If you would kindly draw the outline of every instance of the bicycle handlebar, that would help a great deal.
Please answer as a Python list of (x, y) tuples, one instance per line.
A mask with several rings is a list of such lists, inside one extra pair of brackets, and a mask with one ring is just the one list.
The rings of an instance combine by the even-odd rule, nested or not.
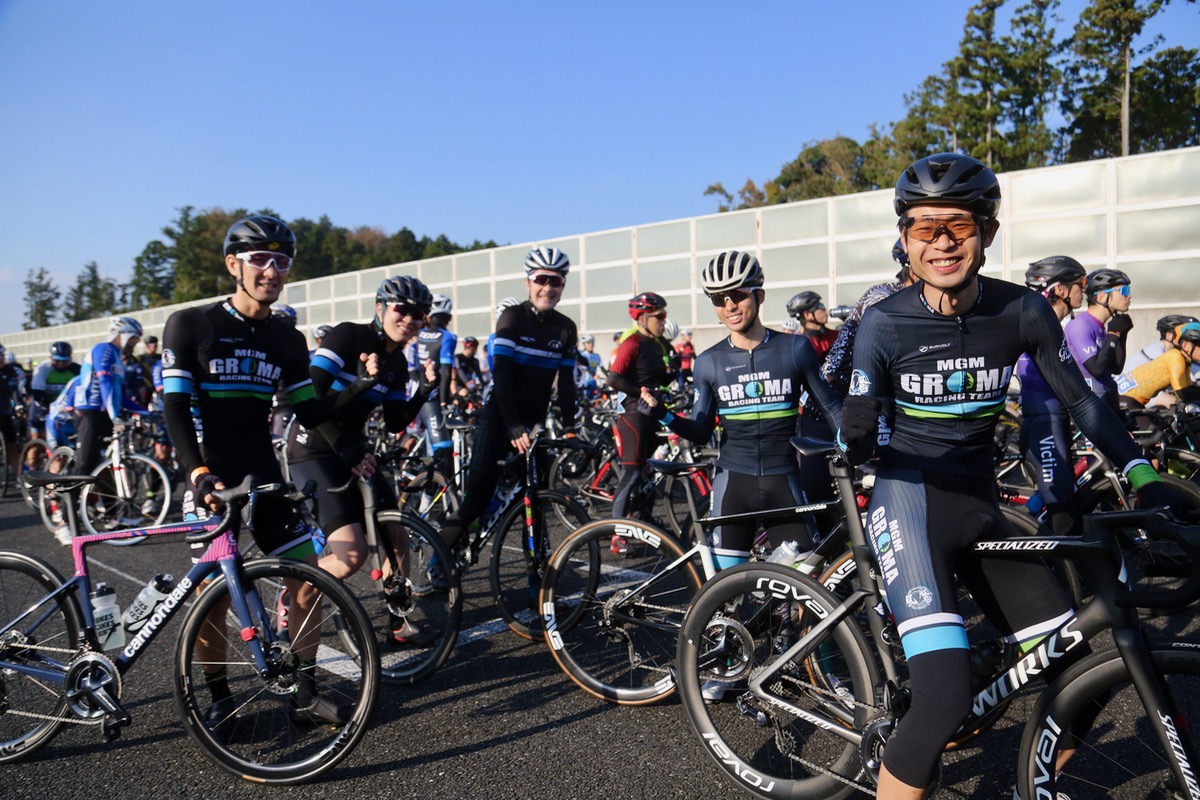
[(1163, 567), (1157, 570), (1147, 570), (1147, 575), (1185, 578), (1183, 585), (1169, 589), (1131, 589), (1116, 598), (1118, 606), (1143, 608), (1169, 612), (1179, 610), (1200, 600), (1200, 572), (1196, 568), (1196, 563), (1200, 558), (1200, 524), (1183, 522), (1175, 519), (1166, 506), (1144, 509), (1088, 515), (1084, 520), (1085, 538), (1096, 533), (1132, 528), (1143, 529), (1151, 539), (1174, 542), (1180, 546), (1188, 558), (1188, 562)]
[(191, 544), (207, 543), (230, 531), (239, 518), (241, 510), (248, 505), (252, 507), (258, 496), (263, 495), (279, 496), (295, 503), (302, 502), (316, 493), (317, 483), (313, 480), (309, 480), (302, 489), (297, 490), (291, 483), (274, 483), (258, 485), (256, 476), (248, 475), (235, 487), (212, 491), (212, 495), (225, 504), (225, 515), (212, 531), (199, 531), (186, 534), (186, 541)]

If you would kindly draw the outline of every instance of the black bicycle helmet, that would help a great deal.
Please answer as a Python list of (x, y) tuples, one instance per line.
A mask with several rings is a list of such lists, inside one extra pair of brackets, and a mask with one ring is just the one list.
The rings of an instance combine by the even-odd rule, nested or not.
[(636, 321), (641, 314), (650, 313), (654, 313), (666, 308), (667, 304), (666, 300), (658, 294), (649, 292), (645, 292), (637, 295), (628, 301), (628, 309), (630, 317)]
[(1127, 274), (1119, 270), (1109, 269), (1100, 269), (1087, 274), (1085, 289), (1088, 296), (1093, 298), (1096, 294), (1123, 286), (1130, 285), (1131, 281)]
[(313, 336), (314, 340), (322, 340), (327, 337), (332, 329), (332, 326), (327, 324), (322, 324), (316, 326), (313, 330)]
[(70, 360), (72, 356), (72, 346), (67, 342), (63, 341), (53, 342), (50, 348), (50, 358), (56, 360)]
[(280, 252), (290, 257), (294, 257), (296, 249), (296, 239), (294, 234), (283, 221), (271, 216), (259, 215), (244, 218), (235, 223), (229, 228), (224, 241), (224, 254), (228, 255), (250, 251), (261, 251)]
[(822, 302), (822, 298), (818, 293), (811, 291), (804, 291), (793, 296), (788, 302), (786, 308), (789, 315), (796, 319), (801, 320), (805, 312), (813, 310)]
[(701, 286), (705, 293), (711, 295), (736, 289), (760, 289), (764, 283), (763, 271), (757, 259), (748, 253), (731, 250), (717, 254), (701, 272)]
[(918, 205), (949, 205), (965, 207), (973, 214), (990, 219), (997, 217), (1001, 196), (999, 182), (991, 169), (973, 157), (954, 153), (942, 153), (921, 159), (911, 165), (901, 174), (895, 189), (894, 209), (898, 216), (904, 217), (910, 207)]
[(376, 294), (376, 302), (388, 305), (406, 304), (418, 306), (428, 313), (433, 303), (433, 295), (425, 284), (418, 279), (410, 276), (400, 276), (386, 279), (380, 285)]
[(1171, 331), (1175, 331), (1180, 325), (1197, 322), (1197, 318), (1188, 315), (1172, 314), (1160, 318), (1156, 323), (1156, 328), (1160, 337)]
[(891, 253), (893, 260), (902, 267), (908, 268), (909, 264), (908, 255), (903, 246), (902, 239), (898, 238), (893, 246)]
[(1025, 273), (1025, 283), (1027, 287), (1034, 290), (1043, 291), (1055, 284), (1063, 283), (1068, 284), (1077, 282), (1086, 277), (1086, 270), (1078, 261), (1068, 256), (1058, 255), (1044, 258), (1030, 264)]

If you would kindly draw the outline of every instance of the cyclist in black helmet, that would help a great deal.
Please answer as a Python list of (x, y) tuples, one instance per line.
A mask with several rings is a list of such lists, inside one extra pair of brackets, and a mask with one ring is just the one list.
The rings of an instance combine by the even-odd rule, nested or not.
[(804, 291), (793, 296), (787, 303), (787, 311), (790, 317), (800, 323), (800, 333), (808, 337), (818, 355), (824, 358), (837, 338), (838, 332), (827, 327), (829, 315), (820, 295), (812, 291)]
[[(296, 417), (311, 429), (329, 417), (337, 396), (317, 400), (309, 374), (306, 340), (291, 322), (273, 318), (270, 306), (279, 299), (296, 251), (296, 237), (282, 220), (259, 214), (239, 220), (227, 232), (224, 243), (224, 267), (235, 284), (234, 294), (222, 302), (179, 310), (168, 318), (163, 335), (164, 416), (188, 479), (183, 498), (184, 513), (202, 517), (222, 507), (212, 491), (237, 484), (250, 473), (267, 482), (283, 480), (267, 422), (273, 394), (279, 386), (285, 387)], [(312, 539), (306, 523), (290, 505), (268, 497), (259, 499), (252, 528), (255, 541), (265, 554), (316, 562)], [(294, 724), (342, 724), (345, 710), (317, 693), (315, 642), (304, 645), (304, 623), (291, 632), (301, 664), (300, 679), (288, 699)], [(208, 719), (219, 735), (226, 735), (236, 712), (223, 669), (203, 675), (213, 697)], [(289, 584), (289, 620), (305, 620), (320, 598), (318, 593)], [(204, 662), (219, 665), (224, 659), (223, 639), (203, 642)], [(223, 630), (225, 609), (219, 606), (210, 617)]]
[[(422, 282), (410, 276), (386, 278), (377, 290), (374, 317), (367, 323), (342, 322), (330, 331), (310, 359), (309, 372), (317, 397), (339, 396), (337, 414), (314, 429), (298, 423), (289, 428), (288, 457), (293, 482), (300, 486), (314, 479), (319, 489), (319, 522), (327, 540), (318, 565), (341, 580), (361, 569), (367, 554), (363, 523), (364, 509), (360, 492), (330, 493), (330, 489), (346, 485), (353, 475), (372, 479), (379, 508), (395, 507), (397, 500), (390, 484), (376, 471), (376, 464), (365, 435), (366, 421), (375, 408), (382, 407), (386, 428), (399, 433), (413, 420), (438, 380), (434, 363), (428, 360), (418, 374), (417, 389), (410, 397), (408, 392), (409, 366), (404, 353), (405, 345), (417, 335), (432, 305), (432, 294)], [(390, 643), (396, 645), (420, 644), (430, 634), (403, 617), (390, 614)], [(405, 529), (396, 527), (383, 531), (394, 538), (398, 553), (407, 553)], [(407, 569), (407, 558), (401, 557), (401, 570)]]
[(1043, 563), (976, 559), (968, 552), (975, 541), (1016, 534), (999, 510), (993, 467), (993, 427), (1005, 401), (1012, 367), (1026, 351), (1087, 436), (1124, 469), (1144, 505), (1187, 505), (1161, 481), (1115, 415), (1085, 385), (1065, 348), (1060, 323), (1045, 299), (1021, 286), (980, 276), (985, 252), (999, 229), (1000, 184), (991, 170), (973, 157), (939, 153), (907, 167), (896, 184), (894, 206), (903, 243), (918, 282), (869, 308), (862, 319), (854, 350), (850, 394), (843, 405), (839, 442), (852, 462), (862, 462), (878, 448), (879, 459), (870, 508), (868, 538), (885, 570), (880, 576), (901, 637), (910, 677), (911, 705), (886, 743), (877, 794), (886, 800), (923, 798), (928, 792), (942, 751), (971, 706), (971, 670), (965, 629), (955, 599), (960, 579), (1022, 654), (1071, 618), (1071, 607)]
[[(1021, 420), (1020, 449), (1037, 470), (1037, 492), (1045, 506), (1050, 524), (1055, 533), (1066, 535), (1071, 533), (1078, 518), (1074, 487), (1074, 470), (1070, 447), (1071, 431), (1067, 411), (1028, 354), (1022, 354), (1017, 364), (1017, 374), (1021, 382)], [(1068, 256), (1051, 256), (1032, 263), (1025, 272), (1025, 286), (1046, 298), (1060, 322), (1083, 304), (1083, 288), (1086, 272), (1079, 262)]]
[(1122, 271), (1110, 269), (1099, 269), (1087, 275), (1085, 289), (1087, 300), (1087, 312), (1074, 317), (1066, 326), (1066, 340), (1071, 353), (1092, 390), (1115, 410), (1118, 406), (1118, 392), (1114, 376), (1125, 369), (1126, 337), (1134, 325), (1127, 313), (1131, 302), (1130, 278)]

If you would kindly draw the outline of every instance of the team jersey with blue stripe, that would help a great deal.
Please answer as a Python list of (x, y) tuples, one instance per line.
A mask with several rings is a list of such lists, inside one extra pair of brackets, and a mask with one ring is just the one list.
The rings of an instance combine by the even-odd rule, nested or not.
[(556, 377), (560, 407), (567, 425), (573, 425), (577, 409), (573, 376), (575, 361), (577, 331), (575, 322), (554, 309), (538, 313), (528, 300), (518, 305), (505, 309), (499, 317), (491, 352), (493, 363), (493, 401), (498, 403), (507, 426), (530, 425), (529, 421), (543, 418), (549, 405)]
[[(293, 425), (288, 447), (289, 459), (298, 462), (336, 453), (352, 458), (362, 455), (365, 438), (365, 425), (372, 411), (382, 405), (385, 424), (390, 432), (402, 432), (412, 419), (424, 397), (418, 394), (411, 405), (407, 389), (409, 374), (404, 348), (398, 346), (388, 353), (386, 339), (372, 325), (346, 322), (334, 327), (311, 356), (309, 370), (316, 396), (323, 398), (332, 393), (338, 396), (335, 415), (313, 431), (301, 424)], [(378, 355), (379, 373), (374, 381), (359, 375), (362, 354)]]
[(1014, 364), (1023, 352), (1028, 353), (1054, 394), (1061, 400), (1083, 432), (1125, 470), (1142, 457), (1120, 422), (1087, 387), (1065, 342), (1063, 331), (1047, 300), (1026, 288), (999, 280), (980, 277), (980, 298), (963, 316), (941, 315), (926, 302), (920, 282), (867, 309), (855, 343), (850, 395), (869, 395), (880, 400), (891, 431), (882, 431), (880, 457), (883, 464), (924, 470), (981, 476), (993, 474), (993, 430), (997, 415), (1003, 409)]
[[(228, 301), (176, 311), (167, 321), (163, 336), (163, 384), (164, 408), (170, 435), (188, 472), (205, 465), (229, 484), (255, 471), (272, 480), (278, 473), (268, 421), (273, 394), (278, 386), (283, 386), (299, 419), (309, 418), (314, 425), (328, 414), (317, 417), (314, 391), (308, 371), (307, 346), (303, 335), (288, 324), (270, 318), (259, 320), (243, 317)], [(203, 449), (201, 453), (191, 409), (198, 413), (203, 432)]]
[(85, 357), (81, 366), (80, 380), (76, 388), (74, 404), (76, 410), (104, 410), (114, 420), (118, 417), (122, 402), (126, 369), (120, 350), (113, 342), (103, 342), (94, 346)]
[(799, 463), (789, 440), (796, 435), (801, 395), (808, 389), (813, 392), (824, 411), (835, 421), (840, 419), (840, 401), (820, 375), (821, 360), (806, 336), (791, 336), (767, 329), (764, 340), (751, 350), (737, 348), (729, 337), (697, 356), (693, 368), (694, 400), (691, 419), (677, 418), (669, 424), (671, 429), (693, 441), (704, 442), (710, 437), (719, 417), (722, 430), (717, 465), (732, 472), (761, 476), (796, 472)]

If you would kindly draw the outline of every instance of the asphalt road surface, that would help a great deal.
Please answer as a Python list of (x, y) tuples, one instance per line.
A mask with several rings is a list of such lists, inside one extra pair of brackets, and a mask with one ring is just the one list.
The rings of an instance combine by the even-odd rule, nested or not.
[[(244, 782), (213, 765), (196, 748), (177, 719), (169, 676), (174, 631), (168, 631), (127, 675), (122, 697), (134, 720), (115, 743), (105, 743), (96, 728), (70, 725), (49, 745), (25, 761), (0, 767), (0, 798), (256, 798), (528, 798), (564, 800), (575, 798), (677, 798), (727, 800), (745, 795), (724, 777), (700, 748), (676, 699), (654, 707), (622, 708), (599, 701), (579, 690), (558, 668), (542, 643), (522, 640), (498, 623), (486, 593), (486, 568), (480, 564), (468, 577), (461, 642), (443, 669), (417, 687), (382, 686), (371, 729), (354, 752), (316, 783), (292, 787), (265, 787)], [(1015, 774), (1015, 756), (1023, 720), (1013, 716), (982, 737), (975, 746), (944, 757), (940, 797), (1010, 798)], [(188, 546), (172, 537), (166, 543), (90, 550), (93, 580), (104, 580), (116, 588), (122, 609), (154, 574), (165, 570), (183, 574), (188, 566)], [(68, 550), (57, 545), (19, 496), (0, 499), (0, 547), (43, 556), (64, 574), (72, 572)]]

